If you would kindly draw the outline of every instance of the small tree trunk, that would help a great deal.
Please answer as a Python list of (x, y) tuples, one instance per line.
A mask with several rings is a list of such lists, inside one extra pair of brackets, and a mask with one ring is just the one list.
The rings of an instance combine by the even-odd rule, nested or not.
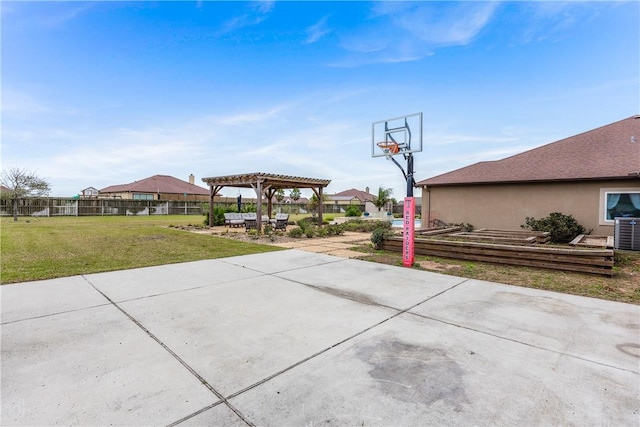
[(12, 203), (13, 207), (13, 217), (14, 221), (18, 221), (18, 201), (17, 199), (13, 199)]

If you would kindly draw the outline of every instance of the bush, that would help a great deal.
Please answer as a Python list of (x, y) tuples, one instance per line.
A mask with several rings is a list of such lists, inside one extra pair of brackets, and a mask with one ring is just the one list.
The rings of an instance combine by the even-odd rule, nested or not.
[(521, 225), (521, 228), (537, 231), (549, 232), (551, 241), (554, 243), (567, 243), (574, 239), (576, 236), (585, 232), (585, 228), (576, 221), (572, 215), (565, 215), (561, 213), (555, 212), (546, 217), (537, 220), (532, 217), (525, 217), (525, 225)]
[(384, 228), (386, 227), (380, 227), (374, 229), (371, 236), (371, 241), (373, 244), (375, 249), (378, 250), (382, 248), (382, 245), (385, 239), (393, 236), (394, 234), (390, 227)]
[[(213, 226), (217, 226), (224, 225), (225, 220), (224, 215), (226, 211), (224, 208), (220, 207), (214, 207), (213, 212)], [(207, 210), (204, 214), (205, 218), (203, 222), (204, 225), (207, 226), (209, 225), (209, 211)]]
[(324, 227), (328, 236), (338, 236), (343, 235), (345, 231), (343, 225), (341, 224), (334, 224)]
[(300, 238), (302, 237), (304, 233), (302, 229), (300, 228), (294, 228), (290, 230), (287, 233), (289, 237), (296, 238)]
[(296, 223), (301, 230), (302, 230), (303, 234), (305, 234), (307, 229), (315, 224), (316, 220), (311, 217), (306, 217), (297, 221)]
[(347, 207), (345, 211), (345, 216), (348, 217), (360, 217), (362, 213), (358, 207), (353, 205), (351, 205)]
[(350, 220), (343, 224), (344, 229), (345, 231), (364, 232), (373, 232), (376, 228), (391, 229), (393, 225), (388, 221), (380, 221), (376, 220), (374, 221), (370, 220), (354, 219), (355, 220)]
[(304, 236), (308, 238), (319, 237), (336, 236), (344, 234), (344, 227), (340, 224), (335, 224), (319, 227), (312, 218), (306, 218), (297, 222), (298, 228), (293, 228), (287, 232), (287, 236), (294, 238), (300, 238)]

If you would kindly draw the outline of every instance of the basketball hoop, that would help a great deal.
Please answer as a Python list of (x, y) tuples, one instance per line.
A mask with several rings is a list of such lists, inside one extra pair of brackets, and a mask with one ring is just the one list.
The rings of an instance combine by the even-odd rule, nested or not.
[(393, 141), (381, 141), (383, 142), (378, 142), (376, 145), (380, 148), (387, 159), (390, 159), (391, 157), (399, 152), (399, 144)]

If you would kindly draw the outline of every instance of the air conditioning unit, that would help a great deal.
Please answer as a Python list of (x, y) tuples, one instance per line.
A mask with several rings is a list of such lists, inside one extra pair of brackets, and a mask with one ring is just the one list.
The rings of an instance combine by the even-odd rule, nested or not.
[(614, 219), (614, 249), (640, 251), (640, 218), (633, 218), (619, 217)]

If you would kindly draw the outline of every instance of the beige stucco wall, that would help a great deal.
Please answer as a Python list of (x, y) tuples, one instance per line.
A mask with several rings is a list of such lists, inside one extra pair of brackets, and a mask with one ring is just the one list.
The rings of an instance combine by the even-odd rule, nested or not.
[(439, 219), (448, 223), (470, 223), (476, 228), (510, 229), (514, 230), (519, 229), (527, 217), (543, 218), (553, 212), (559, 212), (572, 215), (582, 225), (596, 235), (614, 235), (613, 221), (608, 223), (603, 220), (604, 190), (620, 189), (624, 191), (640, 191), (640, 179), (612, 181), (589, 181), (570, 183), (478, 185), (456, 186), (426, 187), (422, 189), (422, 216), (423, 220), (429, 217), (429, 210)]

